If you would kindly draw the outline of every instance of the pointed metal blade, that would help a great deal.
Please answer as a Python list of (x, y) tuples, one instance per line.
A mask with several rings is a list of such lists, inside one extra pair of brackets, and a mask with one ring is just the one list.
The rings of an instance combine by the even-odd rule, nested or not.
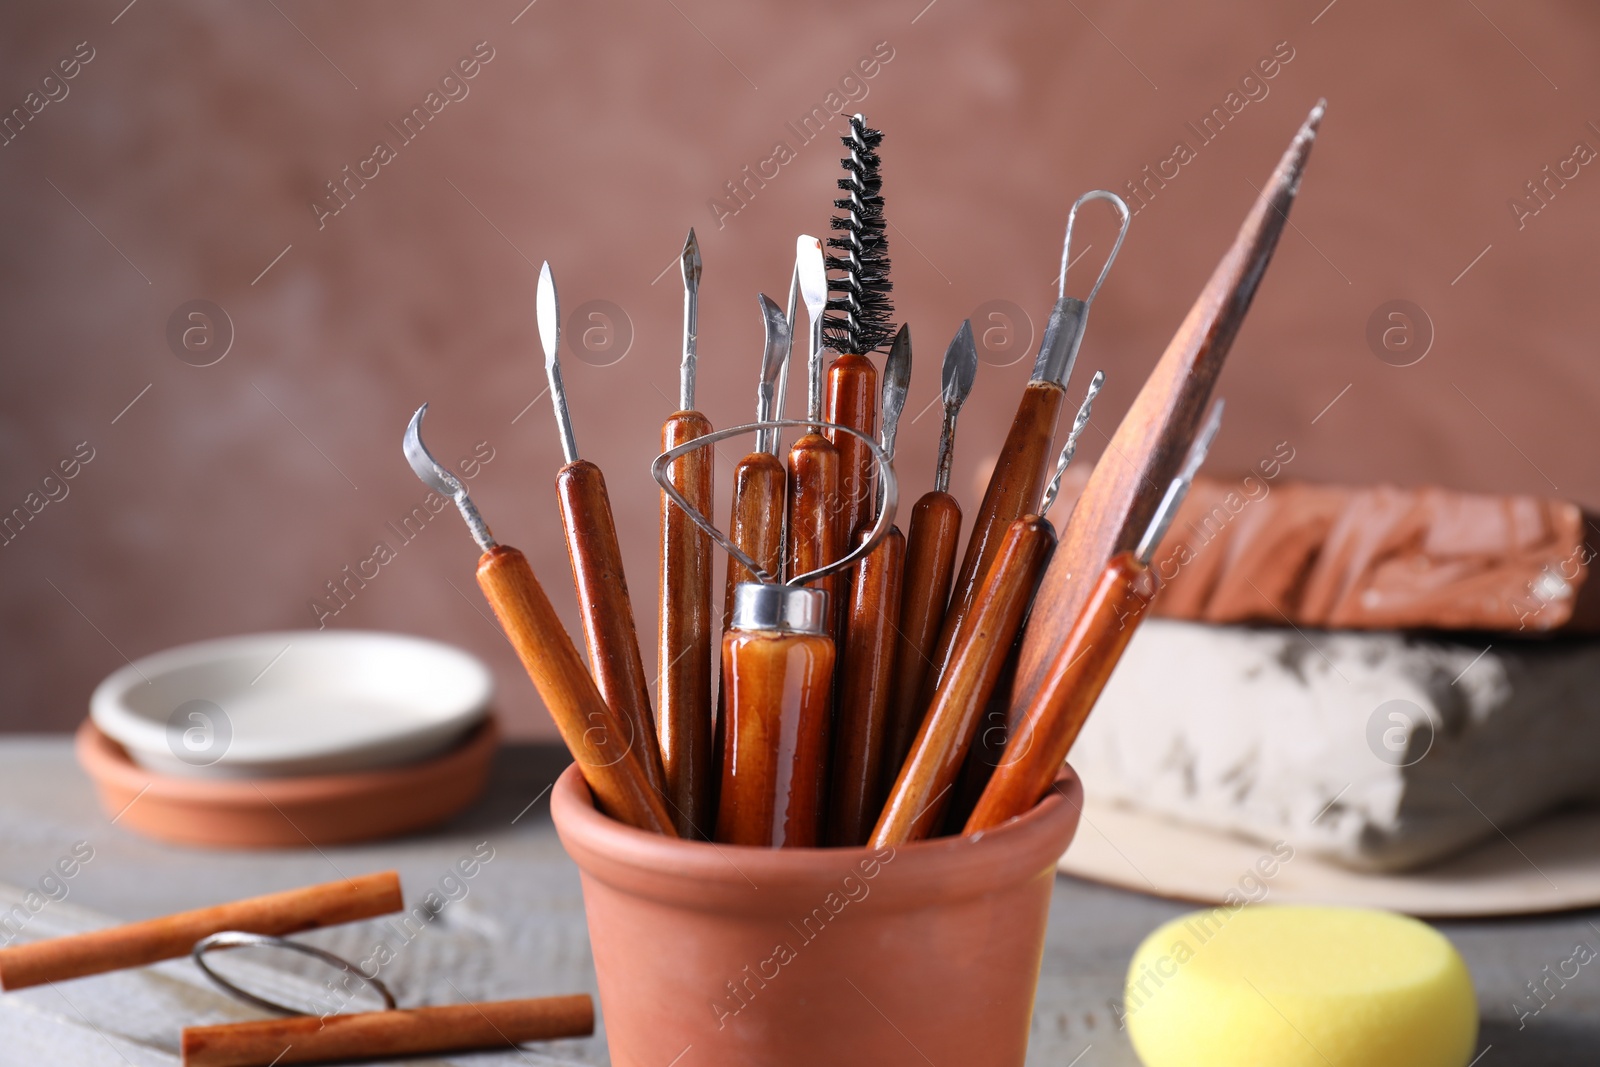
[(696, 234), (691, 226), (681, 254), (681, 269), (685, 288), (692, 291), (697, 291), (701, 280), (702, 260)]
[(789, 356), (791, 349), (790, 325), (783, 309), (764, 294), (759, 294), (759, 301), (763, 317), (765, 332), (765, 344), (761, 368), (761, 382), (767, 387), (775, 384)]
[(970, 320), (965, 319), (947, 348), (942, 367), (943, 405), (959, 408), (969, 394), (974, 383), (978, 357)]
[(880, 442), (892, 460), (898, 423), (906, 401), (912, 370), (912, 346), (908, 324), (902, 324), (895, 336), (885, 362), (881, 388), (880, 412), (881, 424)]
[(536, 301), (536, 317), (547, 371), (557, 365), (560, 336), (560, 322), (558, 296), (549, 264), (547, 260), (542, 266), (538, 283)]

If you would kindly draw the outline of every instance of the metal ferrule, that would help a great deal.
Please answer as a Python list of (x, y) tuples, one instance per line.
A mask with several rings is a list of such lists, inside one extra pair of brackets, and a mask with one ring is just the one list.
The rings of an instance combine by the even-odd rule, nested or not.
[(830, 619), (827, 593), (821, 589), (746, 582), (735, 585), (730, 629), (744, 631), (760, 631), (820, 635), (826, 633)]
[(1048, 319), (1032, 376), (1033, 381), (1047, 381), (1064, 386), (1070, 377), (1082, 342), (1088, 307), (1085, 301), (1075, 297), (1063, 296), (1056, 302)]

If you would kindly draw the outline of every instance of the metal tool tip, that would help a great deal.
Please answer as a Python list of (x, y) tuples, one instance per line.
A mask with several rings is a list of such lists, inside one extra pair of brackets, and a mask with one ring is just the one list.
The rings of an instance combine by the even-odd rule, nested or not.
[(964, 321), (948, 347), (942, 367), (941, 379), (944, 403), (958, 405), (964, 401), (974, 383), (978, 358), (971, 323), (969, 319)]
[(697, 289), (701, 278), (702, 268), (702, 259), (695, 231), (692, 226), (688, 232), (681, 256), (681, 266), (684, 283), (687, 288)]
[(1225, 405), (1223, 398), (1218, 398), (1212, 405), (1200, 430), (1193, 443), (1185, 460), (1179, 477), (1186, 481), (1192, 481), (1205, 459), (1220, 429)]
[(885, 363), (885, 387), (892, 380), (896, 388), (905, 388), (909, 383), (912, 365), (912, 349), (909, 324), (902, 324), (896, 333), (888, 356)]
[(1326, 98), (1320, 98), (1311, 111), (1303, 127), (1314, 134), (1319, 127), (1326, 110), (1327, 104)]
[(769, 384), (776, 382), (790, 353), (791, 347), (790, 323), (784, 310), (763, 293), (759, 295), (759, 303), (763, 317), (765, 340), (761, 371), (761, 382)]
[(828, 296), (828, 282), (822, 241), (810, 235), (801, 235), (796, 241), (796, 262), (802, 299), (807, 307), (808, 315), (813, 319), (820, 317), (826, 308)]
[(403, 452), (413, 471), (424, 484), (435, 491), (452, 498), (461, 491), (461, 484), (454, 474), (433, 458), (425, 446), (420, 435), (421, 425), (429, 405), (425, 402), (416, 410), (409, 423), (403, 439)]
[(560, 325), (558, 295), (549, 263), (545, 261), (542, 266), (537, 288), (536, 305), (537, 323), (547, 368), (556, 364), (559, 347)]

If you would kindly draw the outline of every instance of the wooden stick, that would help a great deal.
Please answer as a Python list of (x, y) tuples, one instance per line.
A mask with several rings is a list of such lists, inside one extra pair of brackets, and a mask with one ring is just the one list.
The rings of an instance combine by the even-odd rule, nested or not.
[(183, 1028), (181, 1037), (183, 1067), (263, 1067), (437, 1053), (512, 1048), (523, 1042), (589, 1036), (594, 1032), (593, 1000), (586, 994), (502, 1001), (461, 1004), (327, 1016), (305, 1016), (240, 1023)]
[[(906, 538), (893, 526), (883, 540), (856, 566), (838, 690), (839, 703), (835, 727), (828, 813), (828, 844), (852, 847), (864, 845), (886, 795), (883, 770), (891, 680), (898, 623)], [(857, 542), (865, 541), (867, 531), (862, 531)]]
[[(876, 436), (879, 394), (877, 369), (867, 355), (845, 354), (834, 359), (827, 372), (823, 418), (829, 422), (847, 426), (871, 437)], [(824, 433), (839, 452), (839, 500), (836, 506), (836, 536), (840, 545), (851, 545), (856, 532), (872, 520), (874, 462), (870, 448), (864, 441), (854, 435), (831, 429)], [(841, 596), (835, 606), (837, 624), (836, 637), (842, 637), (848, 624), (850, 609), (847, 596)], [(849, 586), (849, 578), (840, 582), (841, 592)]]
[(1038, 571), (1054, 542), (1046, 521), (1031, 514), (1010, 524), (986, 578), (956, 637), (950, 663), (872, 835), (871, 845), (878, 848), (924, 839), (938, 827), (987, 702), (1026, 611)]
[(1010, 709), (1014, 725), (1037, 693), (1055, 653), (1082, 613), (1097, 577), (1116, 553), (1133, 548), (1158, 504), (1163, 489), (1177, 471), (1201, 421), (1213, 387), (1286, 222), (1325, 106), (1319, 102), (1295, 137), (1265, 187), (1265, 194), (1256, 198), (1237, 235), (1112, 438), (1103, 461), (1096, 465), (1062, 533), (1060, 547), (1045, 574), (1025, 637)]
[(346, 923), (398, 911), (403, 907), (399, 877), (393, 870), (285, 891), (105, 929), (0, 949), (0, 988), (10, 990), (135, 967), (188, 955), (197, 941), (224, 929), (277, 936)]
[(898, 776), (928, 706), (920, 701), (924, 678), (931, 668), (935, 642), (946, 612), (962, 518), (959, 502), (948, 492), (931, 491), (923, 495), (914, 506), (909, 523), (890, 708), (883, 762), (884, 796)]
[(583, 631), (595, 682), (603, 698), (617, 716), (627, 722), (632, 736), (639, 739), (633, 749), (652, 788), (661, 790), (665, 782), (650, 704), (648, 682), (642, 660), (613, 514), (603, 474), (597, 465), (581, 458), (559, 469), (556, 484)]
[(813, 847), (820, 844), (835, 654), (833, 642), (824, 635), (730, 630), (723, 640), (723, 683), (726, 693), (726, 744), (715, 839), (721, 843), (784, 847)]
[[(660, 748), (665, 774), (667, 796), (680, 837), (707, 839), (711, 832), (711, 780), (713, 768), (711, 685), (712, 618), (711, 613), (712, 541), (664, 492), (660, 502), (661, 545), (659, 582)], [(701, 515), (710, 516), (713, 506), (713, 451), (703, 447), (675, 460), (667, 468), (667, 477)], [(710, 423), (700, 412), (685, 410), (672, 414), (662, 427), (662, 452), (713, 432)]]
[(641, 829), (677, 836), (660, 793), (651, 787), (633, 748), (642, 740), (627, 721), (616, 715), (606, 703), (522, 553), (513, 547), (498, 545), (481, 556), (476, 574), (482, 591), (540, 695), (601, 808), (614, 818)]
[(930, 705), (933, 693), (951, 659), (957, 633), (1015, 520), (1038, 510), (1053, 458), (1053, 440), (1065, 392), (1062, 386), (1049, 381), (1030, 381), (1025, 389), (974, 523), (935, 647), (932, 668), (924, 676), (920, 697), (923, 708)]
[[(809, 431), (792, 445), (788, 454), (788, 517), (787, 576), (794, 577), (836, 561), (842, 554), (837, 519), (843, 497), (840, 491), (840, 453), (826, 437)], [(830, 575), (807, 584), (828, 592), (830, 617), (839, 601), (838, 575)]]
[(1031, 809), (1050, 788), (1071, 747), (1156, 592), (1152, 573), (1131, 551), (1116, 555), (1094, 585), (1079, 621), (1054, 654), (1038, 697), (1029, 703), (963, 832), (970, 834), (991, 828)]

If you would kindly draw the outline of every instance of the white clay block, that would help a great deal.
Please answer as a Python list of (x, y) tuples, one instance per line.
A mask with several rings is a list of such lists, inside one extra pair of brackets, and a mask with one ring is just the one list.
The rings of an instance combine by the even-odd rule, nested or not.
[(1136, 634), (1069, 758), (1090, 791), (1101, 798), (1187, 823), (1270, 842), (1287, 837), (1326, 858), (1360, 869), (1402, 871), (1449, 855), (1571, 800), (1600, 799), (1600, 641), (1524, 642), (1454, 641), (1389, 632), (1335, 632), (1223, 626), (1152, 619)]

